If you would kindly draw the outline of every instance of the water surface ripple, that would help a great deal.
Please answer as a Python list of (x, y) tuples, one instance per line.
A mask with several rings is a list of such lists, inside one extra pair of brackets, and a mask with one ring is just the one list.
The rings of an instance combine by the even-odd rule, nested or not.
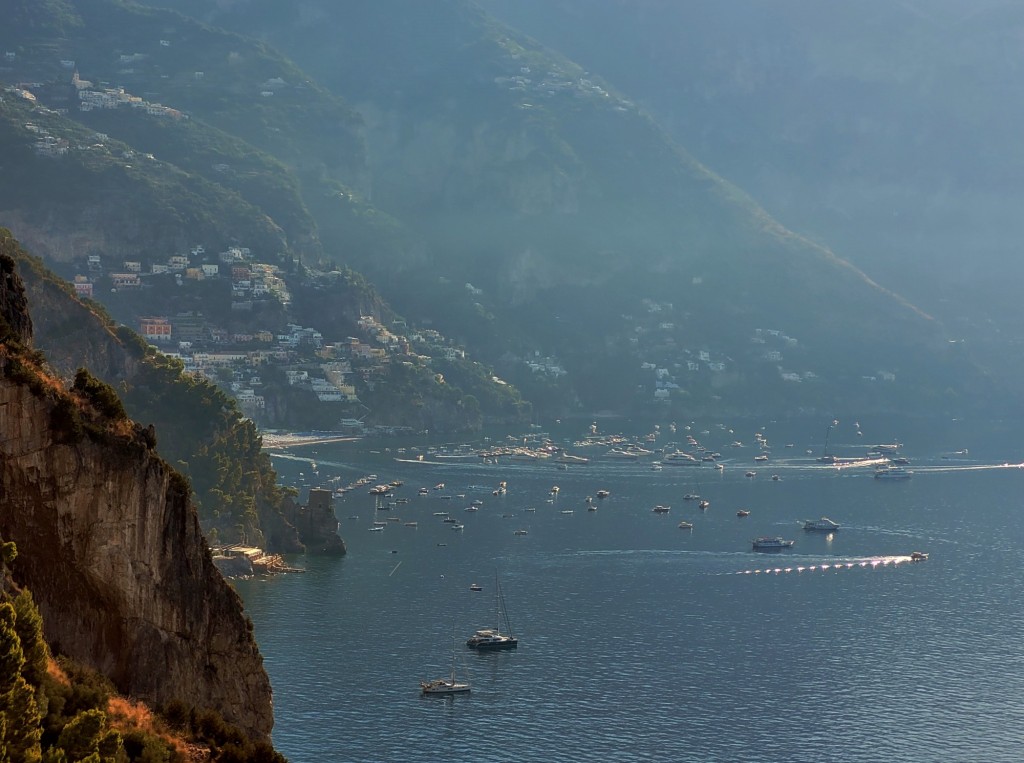
[[(342, 560), (308, 559), (308, 573), (239, 583), (275, 688), (275, 743), (295, 763), (318, 761), (865, 761), (1019, 761), (1024, 747), (1024, 606), (1024, 545), (1017, 503), (1024, 472), (1014, 469), (961, 469), (937, 461), (903, 484), (880, 484), (868, 473), (828, 470), (799, 459), (757, 470), (782, 473), (780, 481), (744, 478), (741, 457), (722, 474), (614, 463), (556, 472), (552, 465), (419, 465), (394, 462), (382, 454), (359, 458), (351, 445), (319, 448), (319, 479), (376, 471), (382, 480), (402, 479), (409, 502), (388, 511), (419, 526), (390, 523), (382, 533), (367, 532), (374, 517), (373, 498), (356, 490), (336, 505), (350, 554)], [(500, 573), (519, 650), (479, 655), (461, 645), (472, 629), (493, 624), (495, 571)], [(458, 670), (473, 681), (472, 695), (445, 699), (419, 696), (418, 681), (450, 671), (454, 635)], [(762, 533), (797, 539), (793, 552), (767, 555), (750, 551), (750, 539)], [(843, 523), (841, 531), (829, 536), (802, 532), (800, 520), (824, 515)], [(443, 482), (452, 500), (416, 495), (416, 487)], [(294, 457), (274, 464), (293, 479), (310, 464)], [(713, 503), (705, 513), (681, 496), (697, 490)], [(456, 533), (433, 512), (456, 514), (466, 529)], [(612, 491), (592, 512), (584, 501), (600, 487)], [(496, 498), (482, 488), (508, 480), (508, 494)], [(905, 561), (916, 548), (931, 552), (926, 563)], [(478, 512), (462, 512), (474, 497), (484, 501)], [(658, 503), (672, 506), (665, 516), (650, 511)], [(676, 527), (683, 518), (695, 524), (692, 531)]]

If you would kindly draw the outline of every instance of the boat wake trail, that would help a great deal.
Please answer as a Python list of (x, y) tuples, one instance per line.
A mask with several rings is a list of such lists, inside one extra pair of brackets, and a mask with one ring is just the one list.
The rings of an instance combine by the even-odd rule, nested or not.
[(920, 561), (911, 555), (900, 555), (898, 556), (883, 556), (832, 562), (812, 564), (796, 564), (783, 567), (770, 567), (742, 570), (726, 574), (739, 575), (777, 575), (795, 573), (812, 573), (829, 572), (856, 569), (873, 569), (897, 566), (906, 563)]

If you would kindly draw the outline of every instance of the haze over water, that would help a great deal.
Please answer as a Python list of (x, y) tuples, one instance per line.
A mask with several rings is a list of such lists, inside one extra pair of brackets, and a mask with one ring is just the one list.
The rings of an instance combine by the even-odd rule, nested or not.
[[(306, 573), (238, 583), (275, 688), (276, 746), (293, 761), (515, 760), (520, 761), (879, 761), (1019, 760), (1024, 738), (1024, 662), (1019, 642), (1024, 614), (1018, 600), (1024, 577), (1018, 503), (1023, 476), (1019, 446), (1009, 438), (970, 434), (958, 423), (905, 435), (913, 479), (882, 483), (865, 467), (839, 470), (816, 463), (825, 428), (802, 424), (766, 426), (771, 461), (755, 465), (754, 426), (731, 433), (696, 423), (690, 433), (721, 454), (727, 468), (668, 466), (652, 472), (652, 457), (626, 463), (600, 458), (607, 448), (569, 450), (592, 458), (590, 464), (558, 471), (553, 463), (417, 464), (395, 462), (397, 441), (297, 448), (274, 460), (284, 482), (321, 484), (338, 475), (342, 485), (372, 471), (381, 481), (404, 480), (397, 494), (410, 502), (374, 516), (374, 499), (361, 487), (335, 503), (350, 554), (342, 559), (305, 559)], [(462, 645), (475, 628), (494, 625), (494, 574), (500, 574), (518, 650), (478, 655)], [(420, 697), (418, 682), (450, 671), (454, 630), (459, 672), (470, 676), (473, 694), (452, 698)], [(843, 423), (833, 433), (833, 453), (852, 456), (894, 435), (858, 437)], [(751, 551), (750, 540), (761, 534), (796, 539), (793, 550), (769, 555)], [(843, 525), (832, 535), (804, 532), (800, 521), (825, 515)], [(612, 493), (590, 512), (584, 499), (603, 487)], [(466, 525), (458, 532), (433, 514), (444, 510)], [(672, 436), (665, 426), (657, 445), (686, 439), (682, 427)], [(369, 532), (372, 520), (400, 516), (382, 532)], [(704, 513), (685, 494), (698, 492), (712, 504)], [(925, 563), (908, 562), (914, 549), (931, 554)], [(417, 488), (444, 482), (446, 487), (418, 497)], [(502, 479), (509, 483), (506, 496), (491, 495)], [(474, 498), (484, 501), (478, 512), (464, 512)], [(653, 513), (655, 504), (671, 505), (668, 514)], [(968, 456), (940, 457), (966, 447)]]

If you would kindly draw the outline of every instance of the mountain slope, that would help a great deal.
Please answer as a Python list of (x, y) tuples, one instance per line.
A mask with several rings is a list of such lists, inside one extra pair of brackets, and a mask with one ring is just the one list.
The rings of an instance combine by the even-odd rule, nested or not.
[[(358, 109), (364, 118), (374, 203), (402, 221), (421, 243), (385, 260), (353, 251), (350, 261), (373, 277), (396, 303), (416, 298), (426, 316), (454, 334), (461, 330), (495, 353), (552, 352), (563, 358), (576, 381), (595, 364), (624, 357), (667, 363), (672, 354), (649, 358), (630, 350), (630, 324), (643, 299), (673, 305), (675, 360), (700, 349), (735, 361), (734, 383), (717, 376), (720, 393), (747, 394), (773, 377), (749, 343), (757, 328), (776, 330), (799, 341), (800, 366), (779, 369), (825, 378), (839, 401), (855, 389), (858, 402), (877, 405), (890, 392), (870, 385), (879, 370), (896, 371), (905, 403), (924, 390), (930, 403), (976, 374), (958, 357), (949, 357), (941, 327), (828, 250), (783, 228), (747, 195), (698, 162), (631, 101), (597, 76), (494, 20), (470, 2), (417, 3), (406, 0), (348, 4), (301, 0), (269, 5), (252, 0), (213, 8), (186, 0), (166, 2), (211, 22), (268, 40)], [(458, 313), (443, 286), (444, 278), (479, 290), (475, 300), (494, 316), (494, 324), (445, 321)], [(806, 387), (780, 385), (778, 393), (794, 402), (807, 394)], [(613, 401), (637, 379), (622, 379), (622, 387), (601, 397)], [(425, 286), (446, 299), (416, 296)], [(829, 391), (816, 391), (817, 404), (828, 404)]]
[(597, 4), (579, 0), (483, 0), (489, 10), (594, 69), (630, 93), (700, 157), (747, 190), (787, 225), (828, 243), (867, 272), (913, 299), (984, 351), (1011, 376), (1019, 373), (1018, 352), (1007, 350), (1024, 321), (1014, 285), (1023, 274), (1015, 245), (1022, 235), (1019, 178), (1024, 160), (1016, 128), (1022, 115), (1019, 100), (1005, 96), (1020, 89), (1024, 64), (1017, 41), (1024, 27), (1024, 8), (1007, 0), (951, 0), (825, 4), (795, 0), (772, 3), (685, 4), (652, 0), (614, 0)]

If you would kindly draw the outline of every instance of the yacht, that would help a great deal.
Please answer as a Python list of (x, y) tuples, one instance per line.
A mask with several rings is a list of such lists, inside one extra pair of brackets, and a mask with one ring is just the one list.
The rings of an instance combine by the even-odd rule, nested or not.
[(613, 448), (606, 453), (606, 456), (613, 458), (635, 460), (639, 458), (639, 454), (635, 452), (630, 451), (619, 448)]
[(701, 460), (683, 451), (677, 451), (663, 456), (661, 463), (668, 465), (676, 465), (701, 466)]
[(567, 453), (568, 452), (563, 452), (555, 458), (555, 462), (562, 464), (587, 464), (590, 462), (588, 458)]
[(805, 520), (803, 529), (807, 531), (832, 532), (840, 529), (840, 524), (826, 517), (821, 517), (820, 519), (814, 520)]
[(764, 536), (754, 539), (752, 543), (753, 550), (764, 551), (771, 551), (791, 548), (795, 544), (795, 540), (785, 540), (781, 537), (777, 536)]

